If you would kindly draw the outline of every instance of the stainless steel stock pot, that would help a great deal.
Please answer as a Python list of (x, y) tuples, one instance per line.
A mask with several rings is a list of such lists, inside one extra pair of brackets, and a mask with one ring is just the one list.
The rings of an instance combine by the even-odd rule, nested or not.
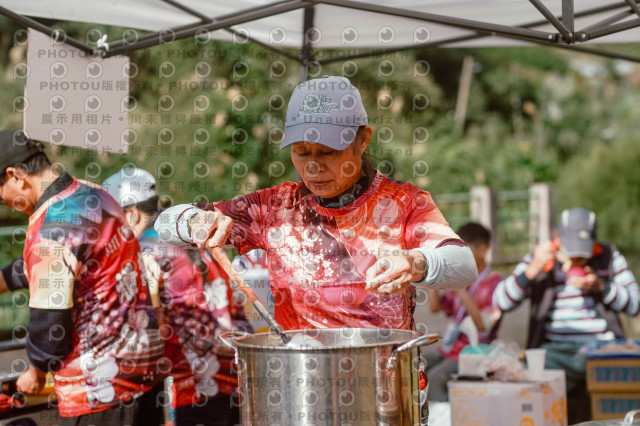
[(272, 333), (247, 334), (235, 332), (224, 332), (218, 335), (218, 341), (235, 350), (239, 382), (239, 396), (242, 424), (246, 426), (321, 426), (325, 425), (358, 426), (384, 425), (393, 426), (420, 426), (420, 405), (419, 372), (421, 364), (418, 347), (434, 343), (439, 340), (439, 335), (424, 335), (408, 330), (340, 328), (336, 329), (298, 330), (285, 332), (295, 344), (283, 345), (279, 335)]

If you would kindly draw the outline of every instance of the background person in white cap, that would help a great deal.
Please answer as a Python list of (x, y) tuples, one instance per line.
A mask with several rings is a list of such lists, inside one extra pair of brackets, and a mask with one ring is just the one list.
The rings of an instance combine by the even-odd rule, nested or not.
[[(415, 327), (414, 317), (416, 286), (452, 289), (466, 287), (478, 277), (472, 253), (451, 229), (428, 193), (408, 184), (392, 180), (376, 171), (366, 159), (365, 152), (372, 135), (359, 92), (346, 78), (333, 76), (306, 81), (295, 88), (289, 102), (281, 148), (291, 146), (291, 161), (302, 179), (300, 183), (289, 182), (232, 199), (209, 204), (175, 206), (164, 212), (155, 224), (161, 238), (182, 246), (219, 247), (230, 243), (242, 254), (257, 247), (267, 251), (276, 318), (285, 330), (348, 327), (411, 329)], [(326, 297), (330, 287), (344, 283), (366, 286), (365, 298), (353, 304), (332, 304)]]
[(235, 354), (214, 344), (216, 330), (229, 330), (235, 327), (250, 332), (242, 307), (229, 303), (230, 290), (227, 276), (220, 272), (216, 264), (197, 248), (180, 248), (162, 241), (152, 226), (160, 212), (158, 205), (159, 200), (155, 179), (148, 171), (130, 166), (121, 170), (104, 181), (102, 187), (113, 196), (123, 208), (126, 221), (138, 238), (149, 277), (152, 298), (162, 324), (169, 327), (163, 334), (166, 352), (172, 363), (172, 405), (176, 426), (188, 426), (198, 424), (217, 426), (235, 426), (239, 421), (238, 403), (231, 403), (231, 397), (237, 387), (237, 375), (229, 370)]
[[(609, 339), (625, 337), (616, 313), (624, 313), (634, 316), (639, 312), (640, 289), (622, 254), (614, 246), (600, 243), (596, 239), (596, 214), (580, 207), (562, 211), (557, 229), (557, 240), (540, 245), (517, 265), (513, 273), (499, 284), (494, 293), (494, 305), (505, 311), (513, 310), (528, 298), (531, 303), (527, 348), (546, 348), (546, 368), (566, 370), (567, 392), (585, 390), (585, 361), (579, 352), (581, 347), (597, 339)], [(590, 413), (582, 406), (575, 409), (569, 405), (569, 423), (585, 420), (573, 417), (583, 412)]]
[(54, 171), (40, 143), (29, 139), (20, 130), (2, 130), (0, 134), (0, 197), (12, 208), (30, 216), (22, 263), (16, 262), (3, 270), (0, 279), (0, 291), (12, 290), (27, 284), (30, 296), (29, 305), (30, 315), (26, 348), (31, 367), (17, 379), (17, 390), (27, 393), (37, 393), (43, 388), (46, 372), (52, 372), (62, 425), (164, 424), (164, 419), (158, 401), (165, 375), (162, 365), (165, 355), (156, 317), (139, 261), (140, 247), (124, 220), (121, 208), (107, 193), (97, 186)]

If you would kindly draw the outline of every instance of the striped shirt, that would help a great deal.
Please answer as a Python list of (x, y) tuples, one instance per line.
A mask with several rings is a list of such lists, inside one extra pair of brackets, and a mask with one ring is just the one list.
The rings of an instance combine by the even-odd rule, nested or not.
[[(579, 341), (590, 340), (596, 337), (604, 335), (608, 330), (607, 322), (597, 313), (595, 299), (589, 294), (583, 292), (569, 283), (565, 272), (556, 267), (552, 271), (556, 285), (554, 289), (555, 297), (552, 307), (546, 320), (545, 331), (545, 338), (552, 340), (568, 340)], [(615, 311), (624, 313), (633, 316), (639, 313), (640, 289), (633, 274), (629, 269), (625, 258), (617, 249), (613, 248), (612, 259), (612, 280), (605, 283), (603, 293), (603, 303)], [(523, 274), (532, 260), (531, 255), (526, 255), (522, 262), (517, 265), (512, 274), (500, 283), (494, 292), (493, 305), (504, 311), (508, 311), (516, 308), (528, 297), (528, 285), (536, 285)]]

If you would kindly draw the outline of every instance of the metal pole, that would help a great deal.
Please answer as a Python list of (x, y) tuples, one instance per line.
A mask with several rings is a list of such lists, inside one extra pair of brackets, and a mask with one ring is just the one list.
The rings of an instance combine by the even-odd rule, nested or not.
[(574, 31), (574, 4), (573, 0), (562, 0), (562, 22), (572, 35)]
[[(179, 3), (173, 0), (161, 0), (179, 9), (196, 17), (201, 20), (201, 23), (210, 23), (215, 21), (213, 19), (193, 9)], [(282, 50), (270, 46), (251, 37), (247, 37), (247, 40), (258, 45), (288, 58), (299, 62), (300, 60), (298, 57)], [(174, 29), (174, 31), (185, 29), (191, 28), (194, 24), (190, 24)], [(226, 31), (232, 34), (238, 34), (237, 31), (230, 28), (225, 28)], [(120, 42), (117, 46), (123, 43)]]
[[(308, 66), (310, 61), (313, 57), (313, 50), (311, 44), (311, 39), (309, 31), (314, 25), (315, 8), (312, 6), (304, 9), (303, 26), (303, 39), (300, 62), (301, 66), (300, 75), (300, 81), (303, 82), (308, 80)], [(293, 175), (294, 182), (299, 182), (302, 180), (298, 170), (294, 168), (294, 177)]]
[(630, 9), (625, 11), (621, 12), (610, 17), (602, 20), (582, 29), (583, 32), (588, 32), (595, 29), (605, 27), (612, 24), (617, 22), (633, 13)]
[[(530, 2), (562, 35), (566, 43), (571, 43), (573, 40), (573, 35), (551, 12), (547, 7), (538, 0), (529, 0)], [(563, 19), (564, 17), (564, 9), (563, 11)], [(564, 5), (564, 0), (563, 1), (563, 7)]]
[[(212, 23), (246, 14), (253, 12), (265, 10), (266, 8), (275, 7), (281, 5), (290, 4), (293, 0), (285, 0), (276, 2), (261, 6), (244, 9), (238, 12), (226, 14), (215, 18), (207, 18), (207, 21)], [(161, 33), (157, 32), (152, 32), (143, 35), (137, 38), (131, 38), (114, 41), (109, 43), (111, 48), (119, 47), (123, 45), (130, 45), (134, 43), (146, 41), (152, 39), (157, 39)], [(172, 31), (177, 32), (192, 28), (199, 25), (199, 23), (193, 23), (171, 28)]]
[(301, 72), (300, 81), (303, 82), (308, 80), (308, 66), (313, 54), (312, 51), (311, 42), (309, 34), (309, 30), (313, 27), (314, 21), (315, 7), (308, 7), (304, 9), (303, 28), (303, 40), (301, 52)]
[(160, 33), (156, 33), (156, 37), (139, 41), (130, 45), (112, 48), (102, 54), (106, 57), (128, 53), (143, 48), (150, 47), (170, 42), (195, 36), (202, 31), (213, 31), (279, 14), (302, 8), (310, 4), (305, 0), (292, 0), (282, 4), (268, 6), (260, 10), (237, 14), (232, 17), (224, 19), (217, 19), (207, 24), (203, 24), (199, 23), (183, 30), (173, 32), (170, 40), (165, 41)]
[[(174, 6), (179, 9), (188, 13), (200, 19), (202, 23), (207, 23), (214, 22), (211, 18), (193, 9), (183, 5), (173, 0), (161, 0)], [(293, 60), (300, 62), (300, 58), (296, 56), (282, 50), (273, 47), (269, 45), (251, 37), (246, 37), (248, 41), (256, 44), (266, 49)], [(224, 30), (232, 34), (237, 35), (239, 32), (231, 28), (225, 28)]]
[(555, 42), (558, 38), (557, 34), (508, 26), (450, 17), (428, 13), (384, 6), (368, 3), (364, 3), (351, 0), (317, 0), (318, 3), (383, 14), (426, 21), (476, 31), (494, 33), (497, 35), (511, 36), (540, 41)]
[(626, 0), (632, 10), (639, 16), (640, 16), (640, 9), (637, 4), (634, 0)]
[[(372, 51), (348, 56), (342, 56), (338, 58), (329, 58), (316, 61), (323, 65), (325, 64), (353, 59), (364, 58), (408, 50), (419, 49), (425, 49), (448, 46), (455, 43), (479, 39), (491, 36), (494, 34), (477, 32), (476, 34), (451, 38), (438, 41), (401, 46), (396, 48), (382, 49)], [(585, 32), (589, 29), (598, 28), (616, 22), (632, 13), (629, 10), (622, 12), (584, 29)], [(575, 13), (574, 17), (584, 17), (608, 11), (625, 6), (623, 3), (616, 6), (607, 6)], [(519, 26), (521, 28), (532, 28), (550, 23), (545, 19), (524, 24)], [(622, 59), (635, 60), (630, 57), (620, 58)], [(585, 53), (598, 54), (596, 53), (587, 51)]]
[(635, 20), (626, 21), (621, 23), (615, 24), (609, 26), (604, 28), (596, 29), (590, 32), (580, 31), (576, 33), (576, 39), (583, 42), (588, 40), (592, 40), (601, 37), (637, 27), (640, 27), (640, 19), (633, 19)]

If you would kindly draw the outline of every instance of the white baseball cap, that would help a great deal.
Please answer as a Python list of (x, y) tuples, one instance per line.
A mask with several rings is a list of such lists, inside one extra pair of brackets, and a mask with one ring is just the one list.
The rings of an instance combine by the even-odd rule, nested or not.
[(155, 179), (148, 171), (134, 167), (126, 167), (105, 180), (102, 185), (103, 189), (109, 193), (113, 198), (117, 200), (121, 207), (125, 208), (153, 198), (158, 196)]

